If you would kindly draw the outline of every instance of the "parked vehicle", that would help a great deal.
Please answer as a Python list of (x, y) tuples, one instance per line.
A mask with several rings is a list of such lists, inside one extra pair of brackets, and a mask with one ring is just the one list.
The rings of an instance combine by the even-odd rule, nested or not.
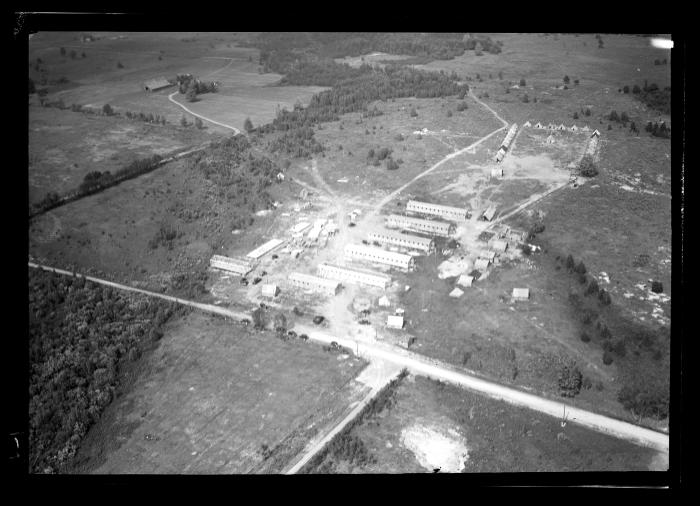
[(313, 323), (319, 325), (317, 324), (321, 324), (325, 319), (324, 316), (318, 315), (313, 318)]
[(255, 285), (259, 283), (259, 282), (263, 279), (259, 277), (255, 277), (253, 280), (252, 284)]
[(299, 337), (301, 340), (306, 341), (309, 339), (308, 335), (304, 334), (301, 334)]
[(287, 334), (289, 337), (296, 338), (297, 336), (296, 332), (291, 330), (287, 332)]

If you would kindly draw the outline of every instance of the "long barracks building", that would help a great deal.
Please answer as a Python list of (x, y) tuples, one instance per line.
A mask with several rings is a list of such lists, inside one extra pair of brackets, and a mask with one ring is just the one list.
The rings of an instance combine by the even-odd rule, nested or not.
[(348, 244), (345, 248), (345, 256), (350, 259), (367, 261), (389, 265), (405, 269), (411, 269), (414, 264), (414, 257), (407, 255), (388, 251), (381, 248), (354, 244)]
[(467, 209), (460, 208), (430, 203), (422, 202), (414, 200), (411, 200), (407, 203), (406, 212), (425, 214), (438, 216), (453, 221), (467, 221), (469, 213)]
[(388, 228), (398, 228), (416, 231), (436, 236), (448, 237), (454, 233), (456, 229), (455, 225), (449, 222), (434, 220), (430, 220), (394, 214), (392, 214), (386, 217), (385, 223)]
[(289, 275), (288, 280), (291, 285), (303, 289), (316, 291), (328, 295), (336, 295), (340, 289), (340, 285), (337, 280), (328, 279), (312, 275), (294, 272)]
[(318, 266), (317, 272), (319, 276), (340, 281), (344, 283), (360, 285), (365, 285), (378, 287), (384, 289), (388, 287), (391, 282), (391, 277), (381, 273), (360, 269), (352, 268), (323, 263)]
[(390, 231), (384, 231), (382, 232), (371, 232), (367, 235), (369, 240), (378, 242), (382, 244), (387, 244), (416, 249), (430, 253), (434, 248), (434, 240), (430, 238)]
[(210, 260), (210, 266), (214, 268), (219, 269), (243, 276), (249, 273), (253, 268), (253, 263), (246, 259), (240, 259), (217, 255), (213, 255)]

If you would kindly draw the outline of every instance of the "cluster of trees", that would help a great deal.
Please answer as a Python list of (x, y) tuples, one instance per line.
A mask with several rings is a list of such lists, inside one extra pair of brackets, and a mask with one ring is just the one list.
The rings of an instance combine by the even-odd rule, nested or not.
[(189, 168), (200, 171), (216, 190), (217, 197), (225, 201), (230, 209), (234, 227), (241, 229), (253, 223), (253, 214), (259, 210), (271, 208), (274, 201), (267, 189), (278, 181), (277, 176), (282, 171), (277, 164), (267, 157), (255, 154), (250, 141), (244, 134), (239, 134), (214, 144), (205, 150), (198, 153), (188, 160)]
[(81, 277), (64, 276), (30, 268), (29, 273), (29, 471), (35, 473), (57, 473), (69, 465), (83, 437), (114, 397), (119, 385), (119, 370), (124, 363), (138, 359), (142, 352), (152, 347), (163, 336), (162, 327), (177, 311), (176, 307), (158, 299), (149, 299), (119, 291), (88, 281)]
[(219, 83), (214, 81), (208, 82), (202, 81), (189, 74), (177, 74), (174, 81), (178, 84), (179, 93), (186, 95), (186, 99), (191, 102), (196, 100), (197, 95), (205, 93), (216, 92), (218, 91)]
[(370, 148), (368, 151), (367, 158), (368, 164), (375, 166), (379, 166), (381, 162), (389, 158), (392, 152), (391, 148), (384, 147), (379, 149)]
[(664, 138), (670, 138), (670, 129), (666, 127), (665, 122), (653, 122), (649, 121), (646, 126), (645, 129), (646, 132), (651, 133), (652, 136)]
[(169, 250), (173, 250), (173, 241), (182, 236), (183, 234), (170, 224), (162, 223), (154, 236), (150, 239), (148, 244), (150, 249), (156, 249), (161, 245), (165, 246)]
[(578, 171), (580, 175), (586, 177), (595, 177), (598, 173), (598, 169), (591, 155), (585, 154), (579, 162)]
[(554, 386), (560, 396), (572, 398), (579, 394), (582, 388), (590, 388), (591, 385), (590, 380), (584, 377), (576, 361), (568, 356), (560, 353), (545, 352), (535, 357), (528, 365), (528, 369), (538, 377), (542, 379), (549, 385)]
[(646, 79), (642, 88), (635, 84), (631, 91), (645, 106), (665, 114), (671, 114), (671, 87), (667, 86), (662, 89), (655, 83), (649, 84)]
[(146, 114), (142, 112), (137, 113), (129, 111), (124, 112), (125, 117), (129, 119), (142, 121), (144, 122), (165, 125), (167, 122), (165, 117), (158, 114), (154, 114), (152, 113)]
[(85, 175), (83, 181), (79, 187), (78, 192), (84, 194), (100, 190), (129, 178), (140, 175), (153, 169), (160, 165), (162, 158), (160, 155), (153, 155), (150, 157), (136, 160), (132, 162), (127, 166), (120, 169), (113, 175), (108, 171), (103, 172), (97, 171), (92, 171)]

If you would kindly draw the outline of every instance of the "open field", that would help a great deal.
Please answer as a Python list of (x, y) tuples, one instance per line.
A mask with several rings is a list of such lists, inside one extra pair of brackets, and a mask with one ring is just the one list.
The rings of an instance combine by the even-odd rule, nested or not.
[[(296, 340), (284, 342), (267, 333), (256, 333), (226, 321), (194, 312), (168, 328), (158, 347), (148, 358), (130, 390), (116, 400), (89, 435), (78, 456), (75, 472), (110, 473), (133, 473), (224, 474), (253, 472), (278, 472), (314, 435), (343, 414), (350, 404), (363, 396), (366, 387), (352, 380), (366, 364), (361, 359), (325, 352), (318, 346)], [(269, 455), (263, 451), (263, 445), (273, 452)]]
[(148, 157), (154, 154), (164, 154), (195, 145), (199, 145), (212, 139), (207, 130), (199, 130), (191, 127), (186, 129), (172, 125), (156, 125), (114, 117), (91, 115), (61, 109), (29, 106), (29, 159), (28, 176), (30, 204), (41, 200), (49, 191), (61, 193), (77, 188), (87, 173), (93, 171), (109, 171), (113, 173), (137, 159)]
[[(318, 87), (269, 87), (283, 76), (276, 74), (263, 74), (258, 72), (259, 51), (255, 48), (237, 47), (234, 42), (240, 38), (234, 34), (150, 34), (146, 33), (94, 34), (103, 37), (94, 42), (82, 43), (76, 39), (78, 34), (58, 33), (52, 34), (42, 33), (32, 39), (29, 55), (32, 63), (41, 58), (40, 72), (30, 65), (30, 76), (40, 87), (65, 76), (69, 83), (48, 86), (47, 100), (62, 99), (66, 105), (77, 104), (100, 108), (107, 102), (116, 110), (158, 114), (177, 125), (184, 111), (168, 100), (167, 95), (178, 89), (173, 87), (150, 93), (142, 91), (142, 83), (157, 77), (174, 78), (176, 74), (190, 73), (203, 80), (215, 80), (220, 82), (220, 93), (202, 94), (196, 103), (186, 103), (183, 95), (178, 95), (177, 100), (196, 112), (220, 122), (241, 128), (246, 117), (250, 116), (254, 124), (267, 123), (274, 118), (277, 108), (291, 108), (296, 102), (307, 103), (311, 95), (323, 89)], [(59, 47), (77, 51), (77, 59), (59, 55)], [(210, 125), (211, 130), (227, 134), (231, 131), (215, 125)], [(81, 58), (81, 52), (86, 52), (86, 58)], [(117, 68), (119, 62), (124, 68)]]
[(418, 377), (409, 376), (398, 385), (393, 402), (385, 409), (351, 430), (347, 438), (360, 440), (374, 462), (357, 465), (338, 455), (330, 455), (311, 472), (344, 473), (394, 473), (449, 472), (638, 471), (667, 469), (667, 458), (651, 450), (596, 433), (570, 423), (563, 426), (560, 420), (480, 396), (453, 386)]

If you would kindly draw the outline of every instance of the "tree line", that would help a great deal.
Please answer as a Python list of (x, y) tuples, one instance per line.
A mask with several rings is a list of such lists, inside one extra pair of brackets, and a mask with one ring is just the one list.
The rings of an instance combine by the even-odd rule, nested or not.
[(84, 436), (114, 397), (119, 387), (121, 367), (128, 362), (137, 360), (143, 352), (155, 346), (163, 334), (163, 325), (181, 309), (164, 301), (126, 293), (88, 281), (81, 277), (64, 276), (36, 269), (29, 270), (29, 473), (55, 473), (67, 469)]

